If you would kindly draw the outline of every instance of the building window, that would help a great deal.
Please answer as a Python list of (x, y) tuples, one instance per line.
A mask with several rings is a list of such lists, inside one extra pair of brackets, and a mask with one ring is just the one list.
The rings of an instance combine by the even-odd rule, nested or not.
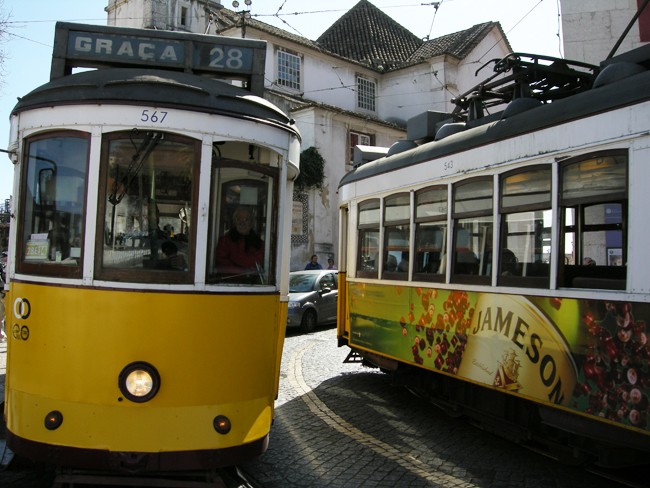
[(349, 136), (350, 144), (349, 146), (350, 150), (350, 164), (354, 164), (354, 150), (355, 146), (359, 145), (368, 146), (372, 145), (372, 135), (351, 131), (350, 132), (350, 138)]
[[(650, 9), (646, 8), (641, 14), (638, 20), (640, 42), (650, 42)], [(641, 7), (643, 0), (637, 0), (637, 7)]]
[(357, 77), (357, 100), (358, 108), (374, 112), (376, 109), (375, 101), (376, 93), (376, 82), (361, 77)]
[(300, 83), (301, 61), (300, 57), (284, 51), (278, 51), (278, 69), (277, 82), (278, 84), (292, 89), (299, 90), (300, 88)]
[(180, 25), (184, 27), (188, 27), (188, 8), (184, 6), (182, 6), (180, 10), (180, 22), (179, 20)]

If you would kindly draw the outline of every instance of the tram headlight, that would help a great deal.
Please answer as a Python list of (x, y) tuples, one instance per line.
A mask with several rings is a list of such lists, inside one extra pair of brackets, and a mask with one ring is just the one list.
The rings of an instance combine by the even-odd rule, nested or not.
[(122, 370), (119, 376), (118, 383), (121, 393), (129, 400), (138, 403), (146, 402), (152, 399), (157, 393), (160, 387), (160, 376), (155, 367), (148, 363), (139, 361), (129, 364)]

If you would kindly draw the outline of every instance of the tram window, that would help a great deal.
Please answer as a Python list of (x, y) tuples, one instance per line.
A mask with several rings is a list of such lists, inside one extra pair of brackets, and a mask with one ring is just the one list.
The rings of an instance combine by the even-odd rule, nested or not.
[(191, 219), (191, 210), (195, 204), (197, 187), (195, 177), (198, 171), (200, 143), (192, 140), (159, 132), (141, 133), (132, 132), (105, 135), (103, 142), (100, 181), (101, 192), (95, 269), (98, 278), (138, 282), (183, 283), (193, 280), (194, 226)]
[[(275, 256), (273, 252), (275, 245), (275, 229), (277, 218), (275, 199), (276, 195), (277, 169), (262, 164), (242, 162), (221, 156), (222, 152), (218, 151), (220, 156), (213, 159), (212, 201), (210, 210), (211, 222), (207, 283), (223, 285), (261, 285), (274, 284), (275, 276)], [(223, 147), (223, 154), (233, 156), (242, 147), (242, 143), (228, 143), (228, 147)], [(248, 148), (255, 152), (255, 147), (245, 144)], [(264, 150), (265, 155), (271, 151)]]
[(453, 215), (455, 224), (453, 237), (454, 243), (452, 258), (451, 282), (464, 283), (489, 284), (492, 272), (493, 204), (493, 181), (491, 177), (472, 179), (454, 186), (453, 205)]
[(623, 151), (614, 151), (567, 161), (561, 166), (561, 200), (563, 237), (561, 241), (563, 248), (558, 270), (558, 286), (564, 287), (623, 290), (626, 288), (627, 202), (627, 154)]
[(358, 228), (359, 236), (357, 252), (357, 276), (367, 278), (378, 278), (378, 272), (379, 243), (380, 235), (379, 227), (380, 215), (380, 204), (379, 200), (372, 200), (363, 202), (359, 206), (359, 213)]
[(85, 200), (89, 145), (89, 134), (67, 132), (35, 137), (26, 141), (25, 158), (23, 168), (21, 195), (22, 219), (19, 232), (22, 255), (17, 265), (17, 272), (29, 274), (63, 277), (80, 277), (84, 231)]
[(414, 279), (419, 280), (441, 282), (445, 279), (443, 259), (446, 255), (447, 225), (448, 190), (446, 185), (442, 187), (427, 188), (417, 192), (415, 196), (415, 246)]
[(384, 258), (382, 276), (384, 279), (407, 280), (409, 268), (410, 220), (410, 196), (407, 192), (398, 195), (394, 195), (386, 198), (384, 202), (384, 224), (385, 228), (384, 237)]
[(551, 244), (551, 166), (545, 165), (507, 173), (501, 177), (501, 188), (500, 211), (502, 224), (498, 265), (499, 266), (498, 285), (507, 286), (519, 286), (545, 288), (549, 287)]

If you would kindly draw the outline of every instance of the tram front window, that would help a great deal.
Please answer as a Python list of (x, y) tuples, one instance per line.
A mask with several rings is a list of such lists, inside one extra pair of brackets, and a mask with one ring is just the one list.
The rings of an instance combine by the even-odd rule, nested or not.
[(103, 195), (97, 239), (97, 254), (101, 260), (101, 266), (96, 267), (99, 278), (129, 281), (164, 282), (188, 282), (191, 278), (190, 270), (193, 262), (194, 236), (190, 213), (195, 201), (195, 179), (198, 145), (195, 141), (157, 132), (132, 134), (110, 134), (104, 138), (100, 178)]
[(22, 255), (17, 265), (18, 272), (31, 274), (66, 277), (80, 277), (82, 257), (86, 182), (89, 142), (88, 134), (70, 132), (37, 137), (27, 141), (23, 168), (21, 198), (23, 217), (20, 230)]
[(275, 229), (277, 217), (276, 190), (278, 171), (277, 163), (279, 156), (267, 149), (238, 142), (216, 144), (213, 162), (210, 245), (208, 252), (208, 283), (223, 285), (263, 285), (274, 284), (275, 256), (272, 251), (275, 247)]

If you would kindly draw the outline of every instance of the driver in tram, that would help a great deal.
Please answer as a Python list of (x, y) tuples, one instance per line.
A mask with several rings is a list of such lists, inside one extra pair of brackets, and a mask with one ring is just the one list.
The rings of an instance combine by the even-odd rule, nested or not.
[(264, 242), (253, 229), (253, 213), (245, 207), (238, 207), (233, 213), (233, 227), (223, 236), (219, 239), (215, 254), (218, 271), (222, 274), (244, 276), (260, 269), (264, 261)]

